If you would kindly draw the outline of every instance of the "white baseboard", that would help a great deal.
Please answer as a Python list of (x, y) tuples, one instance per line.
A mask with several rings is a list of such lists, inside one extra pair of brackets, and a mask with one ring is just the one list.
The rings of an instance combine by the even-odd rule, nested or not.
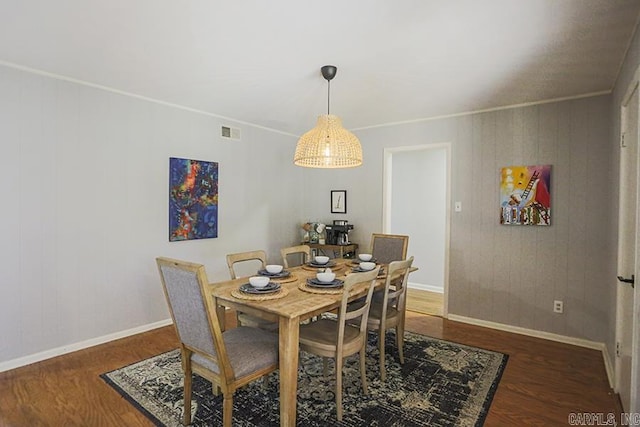
[(409, 289), (414, 289), (423, 291), (427, 291), (437, 293), (443, 294), (444, 293), (444, 289), (442, 287), (435, 285), (408, 282), (407, 287)]
[(613, 389), (615, 388), (615, 369), (613, 361), (611, 357), (605, 344), (603, 342), (602, 349), (603, 359), (608, 380), (610, 388)]
[(553, 341), (577, 346), (601, 351), (603, 357), (603, 361), (610, 387), (613, 388), (614, 380), (614, 368), (605, 343), (572, 337), (510, 325), (462, 316), (453, 314), (448, 314), (447, 319), (450, 320), (489, 328)]
[(38, 353), (10, 360), (0, 363), (0, 372), (6, 371), (24, 366), (62, 355), (94, 346), (115, 340), (144, 332), (172, 324), (171, 318), (134, 328), (94, 338), (84, 341), (48, 350)]

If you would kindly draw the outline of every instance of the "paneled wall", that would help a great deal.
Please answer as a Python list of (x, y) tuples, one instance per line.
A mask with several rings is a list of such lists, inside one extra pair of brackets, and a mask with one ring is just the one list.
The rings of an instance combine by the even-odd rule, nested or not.
[[(494, 322), (601, 342), (605, 342), (611, 319), (608, 303), (612, 292), (614, 272), (611, 263), (611, 253), (615, 248), (610, 230), (613, 217), (610, 167), (612, 154), (610, 138), (611, 112), (609, 95), (586, 98), (357, 131), (365, 154), (365, 163), (361, 168), (332, 174), (317, 170), (305, 175), (306, 187), (305, 215), (311, 217), (320, 213), (323, 219), (331, 220), (326, 199), (329, 189), (348, 189), (349, 211), (344, 217), (354, 223), (353, 241), (368, 242), (371, 233), (381, 231), (383, 150), (390, 147), (448, 142), (452, 143), (452, 201), (462, 201), (463, 211), (451, 214), (451, 226), (449, 282), (449, 313)], [(501, 166), (517, 165), (552, 164), (552, 225), (548, 227), (503, 226), (499, 224), (499, 173)], [(553, 314), (553, 300), (564, 300), (564, 314)], [(430, 236), (413, 235), (411, 240), (426, 239)]]
[[(51, 350), (54, 354), (78, 343), (169, 319), (154, 260), (161, 255), (205, 263), (211, 281), (227, 279), (226, 253), (265, 248), (273, 261), (280, 260), (279, 249), (297, 240), (302, 204), (301, 169), (291, 165), (295, 137), (228, 122), (223, 123), (242, 128), (242, 141), (222, 140), (219, 136), (222, 122), (218, 118), (10, 68), (0, 67), (0, 181), (3, 187), (0, 216), (3, 232), (0, 244), (0, 364)], [(181, 157), (219, 162), (219, 238), (168, 243), (168, 157)]]

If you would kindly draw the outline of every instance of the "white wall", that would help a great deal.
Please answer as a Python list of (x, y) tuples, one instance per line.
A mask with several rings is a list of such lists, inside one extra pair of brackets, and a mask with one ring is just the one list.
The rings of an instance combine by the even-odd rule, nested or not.
[[(614, 208), (617, 204), (615, 146), (611, 136), (612, 97), (604, 96), (357, 131), (364, 148), (364, 166), (346, 170), (311, 170), (294, 167), (291, 160), (296, 138), (242, 125), (242, 142), (222, 141), (219, 136), (220, 119), (147, 101), (0, 66), (0, 179), (5, 189), (0, 214), (5, 233), (0, 241), (0, 367), (11, 361), (169, 318), (152, 259), (164, 255), (205, 263), (211, 281), (227, 278), (224, 256), (230, 252), (264, 248), (274, 260), (280, 247), (299, 241), (301, 221), (347, 219), (356, 226), (351, 239), (368, 248), (371, 233), (382, 231), (383, 148), (452, 141), (452, 200), (462, 200), (464, 209), (460, 215), (452, 214), (449, 313), (597, 341), (611, 342), (613, 287), (610, 279), (615, 273)], [(167, 236), (168, 157), (175, 156), (220, 162), (220, 198), (219, 239), (169, 243)], [(553, 226), (528, 228), (498, 226), (496, 217), (498, 168), (505, 164), (552, 164)], [(329, 191), (337, 189), (348, 190), (348, 212), (344, 215), (330, 214)], [(565, 300), (565, 315), (551, 314), (552, 299)], [(583, 194), (595, 195), (599, 203), (590, 203)]]
[[(272, 260), (279, 260), (279, 249), (298, 240), (298, 225), (301, 221), (302, 170), (292, 165), (295, 137), (232, 123), (213, 117), (90, 87), (0, 66), (0, 182), (4, 188), (0, 211), (0, 221), (4, 230), (0, 244), (0, 367), (54, 349), (63, 350), (76, 344), (169, 318), (153, 258), (167, 256), (205, 263), (210, 281), (227, 279), (226, 253), (264, 248)], [(168, 157), (181, 157), (219, 162), (219, 238), (168, 243)], [(219, 136), (222, 123), (242, 128), (242, 141), (222, 140)]]
[(388, 233), (410, 235), (407, 256), (414, 256), (414, 265), (420, 266), (418, 270), (410, 275), (410, 287), (440, 292), (444, 290), (446, 212), (447, 166), (447, 153), (444, 147), (413, 150), (392, 151), (392, 163), (390, 226)]

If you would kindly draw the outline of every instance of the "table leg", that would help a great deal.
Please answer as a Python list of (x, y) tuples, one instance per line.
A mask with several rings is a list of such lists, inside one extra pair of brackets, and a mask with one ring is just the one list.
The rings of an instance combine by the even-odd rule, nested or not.
[(279, 365), (280, 387), (280, 423), (281, 427), (294, 427), (296, 423), (297, 383), (297, 378), (299, 351), (299, 318), (283, 318), (281, 317), (279, 321)]
[(214, 307), (216, 307), (216, 312), (220, 326), (222, 332), (226, 331), (226, 310), (224, 306), (218, 305), (216, 300), (214, 296)]

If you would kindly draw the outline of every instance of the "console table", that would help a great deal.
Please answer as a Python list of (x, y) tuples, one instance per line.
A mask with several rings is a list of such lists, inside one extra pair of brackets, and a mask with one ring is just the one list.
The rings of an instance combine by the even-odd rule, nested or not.
[(347, 245), (334, 245), (328, 244), (310, 243), (306, 243), (311, 249), (315, 249), (325, 255), (327, 255), (327, 251), (333, 251), (333, 258), (343, 258), (347, 255), (352, 254), (352, 258), (357, 254), (358, 244), (354, 243), (351, 243)]

